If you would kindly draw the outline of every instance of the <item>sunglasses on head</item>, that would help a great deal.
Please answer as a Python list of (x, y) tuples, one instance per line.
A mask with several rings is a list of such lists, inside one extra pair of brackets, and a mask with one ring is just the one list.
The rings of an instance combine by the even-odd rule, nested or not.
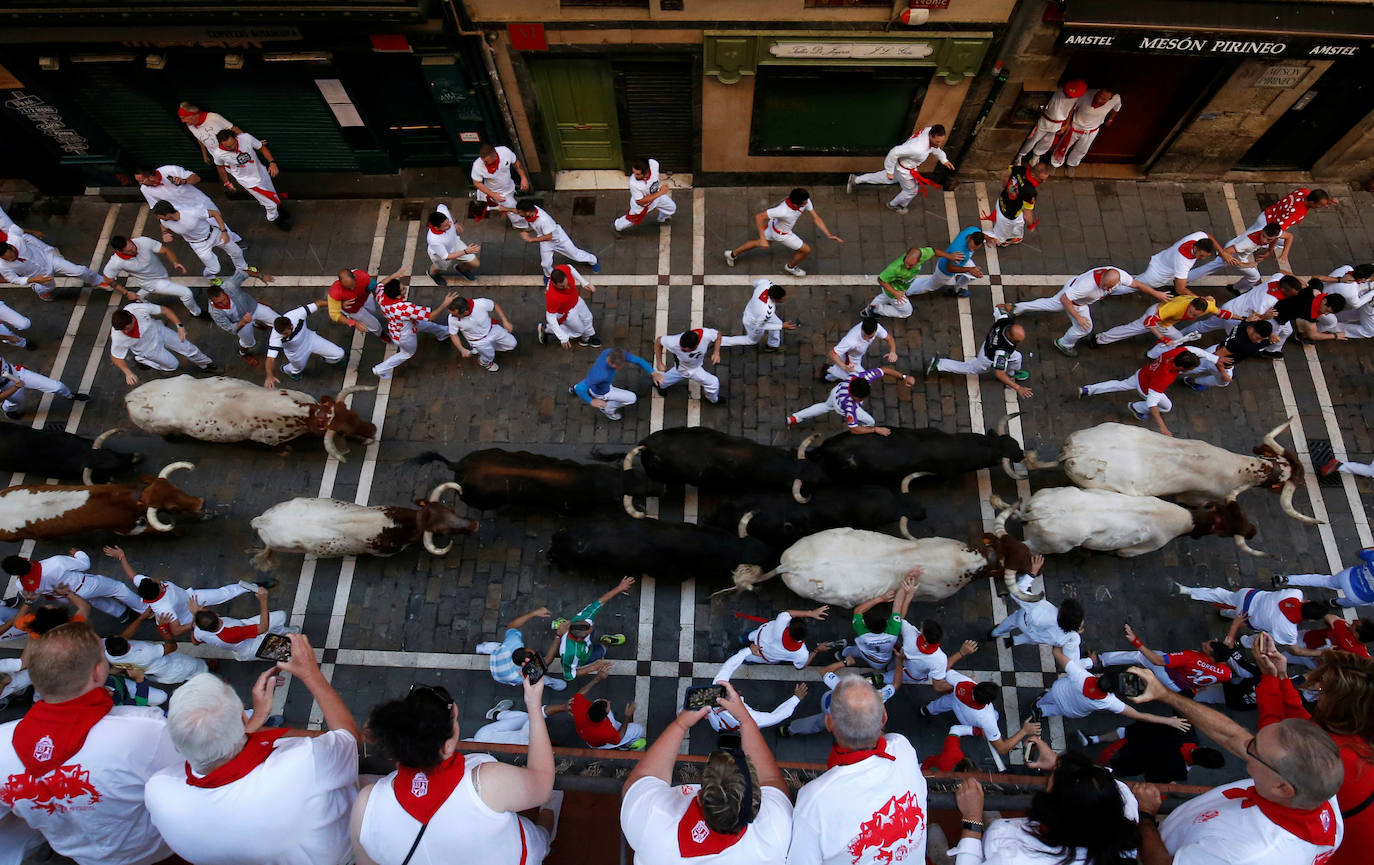
[(437, 700), (447, 708), (452, 707), (456, 702), (444, 686), (415, 683), (411, 686), (407, 696), (407, 701), (411, 700), (418, 694), (427, 695)]

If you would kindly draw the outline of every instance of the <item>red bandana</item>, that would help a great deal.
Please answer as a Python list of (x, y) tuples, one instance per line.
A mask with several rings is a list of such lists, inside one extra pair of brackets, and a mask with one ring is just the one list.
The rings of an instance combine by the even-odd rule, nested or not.
[(895, 757), (887, 753), (885, 738), (880, 737), (875, 748), (871, 749), (847, 750), (836, 744), (832, 748), (827, 763), (827, 768), (832, 768), (836, 766), (852, 765), (873, 756), (895, 761)]
[(1091, 700), (1100, 700), (1104, 699), (1108, 696), (1107, 692), (1098, 687), (1098, 676), (1087, 677), (1082, 688), (1082, 692), (1084, 696)]
[(744, 836), (748, 828), (747, 824), (735, 834), (715, 832), (705, 822), (704, 813), (697, 798), (693, 798), (678, 825), (677, 834), (679, 853), (682, 858), (692, 858), (718, 854), (738, 843)]
[(1195, 259), (1194, 248), (1196, 241), (1188, 241), (1180, 245), (1179, 251), (1182, 256), (1189, 259)]
[(971, 708), (976, 709), (984, 708), (987, 704), (976, 701), (973, 696), (973, 691), (975, 687), (975, 682), (967, 681), (958, 684), (955, 688), (954, 694), (962, 703)]
[(1297, 623), (1302, 620), (1301, 607), (1303, 601), (1293, 598), (1287, 598), (1278, 602), (1278, 607), (1280, 611), (1287, 620), (1293, 623)]
[(120, 250), (115, 250), (115, 255), (120, 258), (124, 260), (131, 260), (137, 257), (137, 253), (131, 254), (126, 253)]
[(465, 759), (463, 753), (457, 753), (430, 772), (399, 766), (392, 784), (393, 793), (403, 810), (420, 823), (428, 823), (456, 788), (465, 775)]
[(33, 561), (28, 572), (19, 578), (20, 584), (24, 591), (31, 593), (37, 591), (41, 581), (42, 571), (42, 566), (40, 562)]
[(793, 638), (785, 627), (782, 634), (781, 641), (785, 649), (789, 651), (795, 651), (804, 647), (804, 641)]
[(1097, 286), (1101, 287), (1103, 278), (1109, 273), (1112, 272), (1112, 268), (1100, 268), (1093, 271), (1093, 275), (1094, 281)]
[(1222, 793), (1226, 799), (1242, 800), (1241, 809), (1256, 806), (1273, 823), (1301, 840), (1319, 846), (1333, 846), (1336, 842), (1336, 820), (1329, 801), (1314, 809), (1297, 809), (1275, 803), (1260, 796), (1253, 784), (1247, 787), (1227, 789)]
[(916, 644), (918, 651), (923, 654), (932, 654), (940, 649), (939, 643), (929, 643), (923, 636), (918, 634)]
[(1321, 307), (1322, 303), (1328, 295), (1327, 293), (1314, 294), (1310, 315), (1312, 320), (1316, 320), (1321, 314)]
[[(228, 147), (225, 143), (218, 143), (218, 149), (223, 150), (227, 152), (235, 152), (237, 148), (232, 148)], [(237, 144), (237, 140), (235, 138), (233, 143)]]
[(430, 233), (437, 235), (442, 235), (446, 233), (446, 230), (430, 225), (429, 228)]
[(1190, 766), (1194, 765), (1194, 753), (1199, 746), (1196, 742), (1185, 742), (1180, 747), (1180, 753), (1186, 764)]
[(1271, 296), (1281, 300), (1287, 296), (1279, 286), (1277, 280), (1269, 282), (1267, 289), (1267, 293)]
[(794, 205), (789, 199), (784, 199), (784, 203), (791, 209), (795, 211), (801, 211), (804, 204), (802, 206)]
[[(136, 317), (130, 325), (132, 332), (125, 331), (126, 335), (130, 336), (136, 339), (140, 336), (140, 329)], [(165, 594), (165, 587), (163, 591)], [(162, 597), (160, 593), (159, 598)]]
[(95, 688), (79, 697), (59, 703), (40, 701), (34, 704), (18, 723), (13, 733), (12, 745), (29, 775), (34, 778), (40, 778), (66, 764), (68, 760), (81, 750), (90, 731), (113, 708), (113, 697), (103, 688)]
[(195, 776), (188, 762), (185, 767), (187, 782), (190, 786), (201, 788), (215, 788), (222, 787), (241, 779), (267, 760), (274, 748), (276, 741), (289, 731), (284, 728), (276, 728), (249, 733), (246, 743), (239, 753), (227, 762), (203, 776)]
[(8, 234), (4, 230), (0, 230), (0, 242), (4, 242), (8, 241)]

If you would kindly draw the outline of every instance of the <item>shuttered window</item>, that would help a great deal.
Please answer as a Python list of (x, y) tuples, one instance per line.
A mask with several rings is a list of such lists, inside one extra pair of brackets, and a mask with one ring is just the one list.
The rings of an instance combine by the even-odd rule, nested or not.
[(626, 163), (641, 158), (655, 158), (664, 171), (693, 172), (696, 161), (696, 146), (699, 136), (696, 127), (693, 88), (693, 66), (690, 57), (661, 62), (619, 61), (613, 64), (619, 115)]

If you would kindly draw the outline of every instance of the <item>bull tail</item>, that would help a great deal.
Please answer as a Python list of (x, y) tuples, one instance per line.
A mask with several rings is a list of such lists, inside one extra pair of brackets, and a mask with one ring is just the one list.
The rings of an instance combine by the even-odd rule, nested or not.
[(250, 561), (251, 565), (257, 570), (261, 572), (271, 571), (275, 565), (275, 560), (274, 551), (269, 548), (264, 548), (254, 555)]
[(626, 452), (606, 452), (595, 446), (589, 453), (590, 458), (599, 462), (622, 462), (626, 455)]
[(753, 591), (756, 585), (780, 574), (784, 569), (780, 566), (765, 573), (758, 565), (740, 565), (733, 570), (732, 577), (734, 588), (722, 591)]
[(411, 458), (408, 462), (415, 464), (426, 464), (436, 462), (443, 462), (451, 469), (454, 467), (455, 463), (442, 454), (436, 451), (425, 451)]

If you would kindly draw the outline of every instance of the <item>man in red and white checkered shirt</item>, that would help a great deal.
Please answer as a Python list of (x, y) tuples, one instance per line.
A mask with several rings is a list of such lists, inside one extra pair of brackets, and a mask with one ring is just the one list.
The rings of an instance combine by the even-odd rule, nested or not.
[(375, 295), (386, 322), (389, 334), (396, 347), (396, 351), (371, 369), (380, 379), (390, 379), (394, 369), (411, 358), (416, 351), (418, 333), (423, 332), (435, 337), (436, 341), (442, 342), (448, 339), (448, 328), (436, 322), (460, 295), (451, 291), (436, 309), (408, 302), (407, 297), (409, 287), (401, 282), (401, 273), (398, 272), (382, 282)]

